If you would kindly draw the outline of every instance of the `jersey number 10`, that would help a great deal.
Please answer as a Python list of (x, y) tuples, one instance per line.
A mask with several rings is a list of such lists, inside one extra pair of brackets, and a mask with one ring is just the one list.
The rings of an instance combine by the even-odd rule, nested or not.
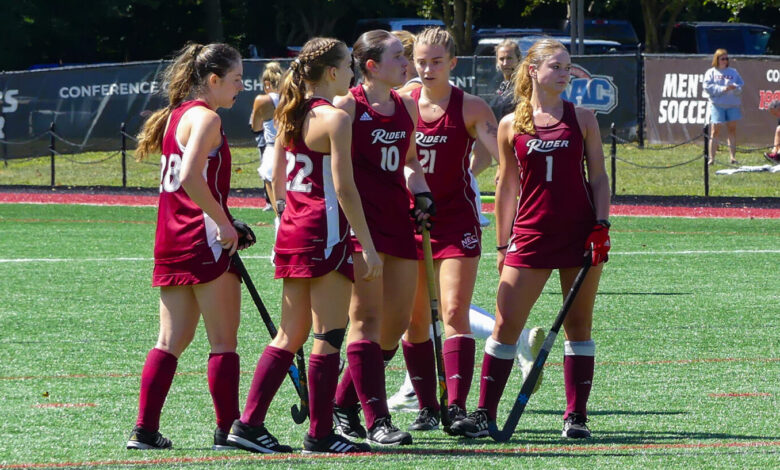
[(380, 165), (383, 170), (392, 172), (397, 170), (399, 166), (400, 160), (400, 152), (396, 146), (392, 146), (388, 147), (381, 147), (382, 157), (381, 163)]

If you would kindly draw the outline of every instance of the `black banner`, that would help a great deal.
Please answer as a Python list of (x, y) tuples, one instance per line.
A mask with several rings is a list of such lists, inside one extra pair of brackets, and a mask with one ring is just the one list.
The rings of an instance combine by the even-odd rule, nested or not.
[[(75, 153), (84, 151), (115, 150), (120, 149), (120, 125), (125, 122), (127, 134), (136, 135), (147, 114), (165, 104), (157, 76), (168, 63), (164, 61), (155, 61), (0, 73), (0, 158), (14, 158), (44, 155), (48, 153), (50, 124), (54, 123), (56, 150), (61, 153)], [(582, 106), (595, 110), (602, 129), (602, 137), (607, 138), (610, 122), (614, 122), (624, 138), (635, 136), (637, 119), (636, 86), (637, 61), (634, 55), (573, 56), (572, 82), (564, 97)], [(253, 136), (248, 126), (248, 120), (255, 95), (262, 92), (261, 72), (267, 60), (247, 59), (244, 63), (244, 90), (231, 110), (220, 110), (224, 129), (233, 146), (254, 146)], [(466, 91), (481, 96), (490, 104), (501, 79), (493, 57), (460, 57), (452, 76), (453, 83)], [(279, 60), (285, 70), (290, 60)]]

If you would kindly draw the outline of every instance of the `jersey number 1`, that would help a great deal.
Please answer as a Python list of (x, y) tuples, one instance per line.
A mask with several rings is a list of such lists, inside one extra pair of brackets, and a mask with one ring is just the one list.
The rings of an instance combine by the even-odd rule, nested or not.
[(552, 181), (553, 169), (553, 157), (548, 155), (547, 157), (546, 155), (546, 179), (547, 183)]

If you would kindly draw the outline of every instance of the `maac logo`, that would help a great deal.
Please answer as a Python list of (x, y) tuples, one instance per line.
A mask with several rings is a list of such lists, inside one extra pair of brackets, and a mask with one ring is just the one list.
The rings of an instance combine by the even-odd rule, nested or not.
[(607, 114), (617, 107), (618, 103), (618, 90), (611, 77), (602, 75), (593, 75), (580, 65), (572, 64), (571, 72), (572, 78), (569, 85), (562, 95), (564, 99), (572, 102), (579, 106), (593, 110), (596, 114), (600, 113)]

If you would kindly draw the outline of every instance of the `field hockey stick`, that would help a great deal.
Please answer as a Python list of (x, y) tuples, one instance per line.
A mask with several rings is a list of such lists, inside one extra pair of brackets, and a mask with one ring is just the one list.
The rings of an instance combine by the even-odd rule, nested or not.
[[(291, 406), (291, 411), (292, 417), (295, 423), (300, 424), (304, 422), (308, 416), (309, 412), (308, 407), (308, 392), (306, 378), (304, 354), (303, 348), (300, 348), (295, 354), (298, 367), (292, 364), (288, 370), (288, 375), (293, 383), (300, 400), (300, 408), (296, 405)], [(259, 312), (272, 339), (276, 336), (277, 330), (261, 298), (237, 251), (232, 256), (232, 262), (236, 267)]]
[(439, 317), (437, 291), (436, 289), (434, 267), (429, 228), (423, 228), (423, 248), (428, 291), (430, 301), (431, 319), (433, 330), (433, 338), (437, 372), (439, 387), (439, 401), (441, 412), (441, 421), (444, 426), (451, 426), (449, 414), (447, 408), (448, 396), (442, 352), (441, 333), (439, 330)]
[(491, 438), (498, 442), (505, 442), (511, 437), (524, 410), (548, 356), (555, 341), (560, 328), (592, 264), (592, 254), (589, 250), (583, 260), (583, 265), (578, 273), (550, 330), (546, 337), (542, 347), (538, 354), (528, 375), (524, 381), (520, 391), (514, 403), (506, 422), (501, 430), (498, 429), (496, 423), (492, 421), (488, 423), (488, 430)]

